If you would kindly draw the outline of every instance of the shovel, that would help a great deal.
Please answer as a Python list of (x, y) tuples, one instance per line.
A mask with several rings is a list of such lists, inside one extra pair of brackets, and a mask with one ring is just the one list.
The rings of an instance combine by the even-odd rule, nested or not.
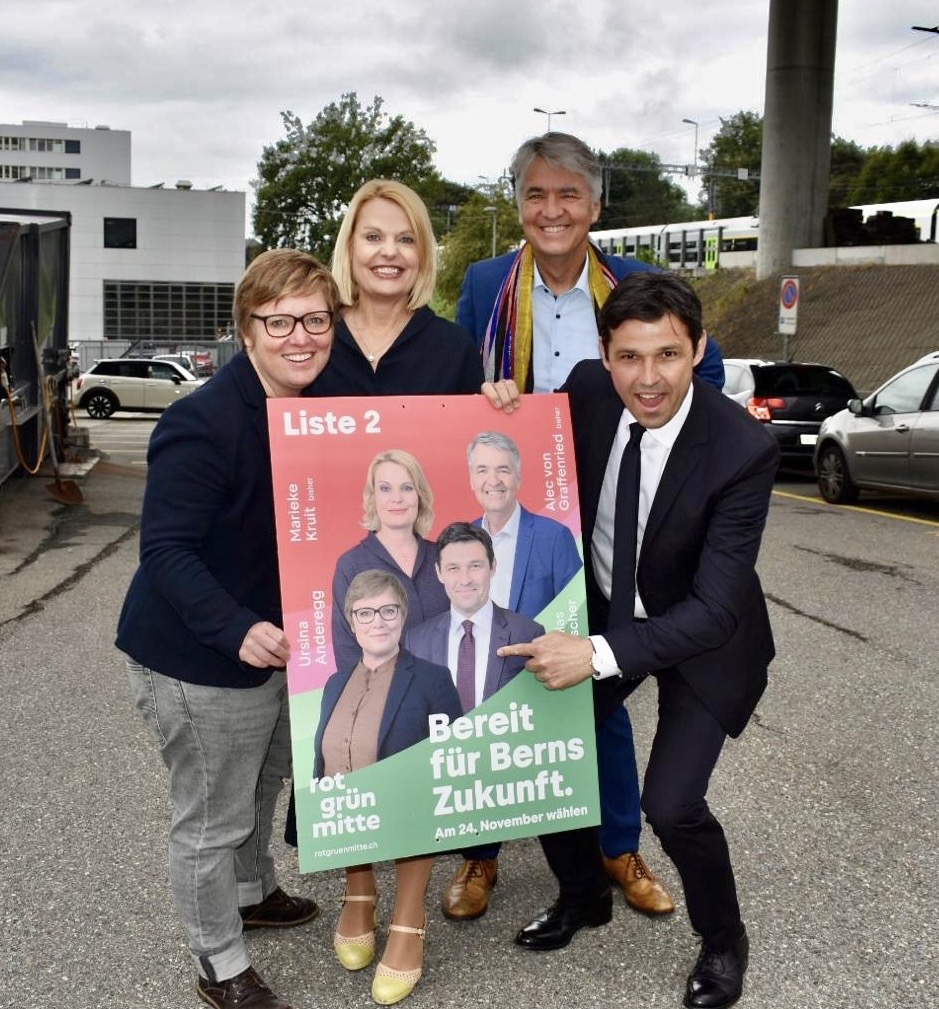
[(82, 503), (83, 497), (80, 489), (74, 480), (61, 479), (55, 444), (55, 435), (52, 428), (50, 407), (43, 373), (42, 364), (35, 323), (31, 323), (32, 337), (37, 369), (37, 384), (43, 406), (43, 417), (48, 435), (49, 449), (54, 475), (54, 482), (46, 485), (46, 489), (54, 499), (65, 505), (76, 505)]

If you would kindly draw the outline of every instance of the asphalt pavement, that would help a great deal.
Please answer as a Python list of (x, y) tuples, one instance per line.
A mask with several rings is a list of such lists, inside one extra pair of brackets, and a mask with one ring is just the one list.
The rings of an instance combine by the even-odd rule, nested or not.
[[(826, 506), (788, 486), (775, 495), (760, 564), (779, 648), (768, 691), (744, 736), (727, 745), (708, 796), (728, 832), (752, 951), (742, 1007), (784, 1009), (917, 1009), (939, 1005), (939, 901), (937, 895), (939, 576), (939, 509), (915, 520)], [(101, 462), (79, 481), (85, 502), (71, 509), (50, 499), (43, 480), (11, 479), (0, 488), (0, 724), (4, 813), (0, 823), (0, 1008), (195, 1007), (194, 977), (169, 897), (165, 865), (168, 816), (162, 763), (130, 703), (121, 657), (112, 646), (117, 613), (136, 562), (138, 515), (144, 483), (141, 469)], [(611, 925), (581, 932), (566, 950), (538, 955), (513, 946), (514, 931), (553, 899), (553, 883), (535, 841), (507, 843), (490, 912), (477, 922), (455, 925), (442, 918), (436, 899), (455, 864), (441, 858), (432, 880), (425, 977), (406, 1004), (416, 1009), (435, 1007), (677, 1007), (696, 950), (674, 873), (647, 829), (641, 850), (678, 899), (679, 909), (670, 919), (646, 920), (617, 900)], [(341, 871), (299, 877), (293, 852), (278, 841), (276, 855), (284, 888), (314, 895), (324, 908), (321, 917), (299, 930), (250, 933), (251, 956), (272, 987), (296, 1008), (370, 1006), (370, 970), (350, 975), (335, 962), (330, 943), (342, 888)], [(641, 764), (648, 749), (655, 713), (654, 686), (645, 683), (630, 702)], [(380, 887), (386, 895), (394, 888), (388, 867), (380, 869)]]

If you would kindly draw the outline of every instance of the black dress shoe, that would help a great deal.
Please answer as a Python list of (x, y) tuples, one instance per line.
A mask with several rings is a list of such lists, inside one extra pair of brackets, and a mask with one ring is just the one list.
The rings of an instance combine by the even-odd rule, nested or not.
[(741, 997), (743, 977), (748, 965), (749, 945), (747, 934), (745, 929), (730, 948), (716, 949), (703, 940), (697, 962), (688, 978), (684, 1004), (689, 1009), (723, 1009), (734, 1004)]
[(583, 927), (597, 927), (608, 923), (612, 916), (612, 897), (610, 890), (589, 903), (572, 905), (558, 901), (537, 917), (517, 933), (515, 943), (525, 948), (540, 951), (549, 951), (567, 946), (577, 931)]

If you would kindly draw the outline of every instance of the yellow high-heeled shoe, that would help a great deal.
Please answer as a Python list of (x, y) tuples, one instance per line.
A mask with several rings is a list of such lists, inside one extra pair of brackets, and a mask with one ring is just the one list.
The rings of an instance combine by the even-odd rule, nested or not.
[[(405, 972), (388, 967), (384, 962), (379, 962), (372, 985), (371, 994), (374, 1001), (380, 1005), (392, 1005), (405, 999), (412, 993), (422, 975), (422, 966)], [(426, 916), (424, 927), (418, 928), (391, 924), (388, 930), (417, 935), (423, 943), (426, 933)]]
[[(350, 971), (360, 970), (368, 966), (374, 958), (375, 952), (375, 935), (374, 924), (377, 924), (377, 906), (373, 920), (373, 928), (369, 931), (360, 935), (351, 937), (343, 936), (338, 930), (334, 933), (333, 942), (335, 952), (340, 963), (344, 968)], [(342, 903), (349, 902), (369, 902), (377, 905), (377, 893), (372, 895), (351, 895), (345, 894), (342, 899)]]

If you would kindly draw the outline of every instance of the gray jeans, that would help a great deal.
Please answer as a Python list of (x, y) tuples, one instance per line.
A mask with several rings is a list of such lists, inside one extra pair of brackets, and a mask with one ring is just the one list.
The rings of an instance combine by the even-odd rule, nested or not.
[(190, 952), (201, 974), (213, 980), (233, 977), (251, 965), (243, 939), (239, 907), (258, 903), (276, 887), (274, 867), (269, 851), (274, 807), (284, 779), (291, 774), (290, 736), (285, 672), (275, 672), (263, 686), (241, 689), (204, 686), (183, 682), (128, 661), (127, 666), (136, 706), (154, 734), (169, 772), (169, 794), (172, 812), (169, 842), (169, 875), (175, 906), (187, 929)]

